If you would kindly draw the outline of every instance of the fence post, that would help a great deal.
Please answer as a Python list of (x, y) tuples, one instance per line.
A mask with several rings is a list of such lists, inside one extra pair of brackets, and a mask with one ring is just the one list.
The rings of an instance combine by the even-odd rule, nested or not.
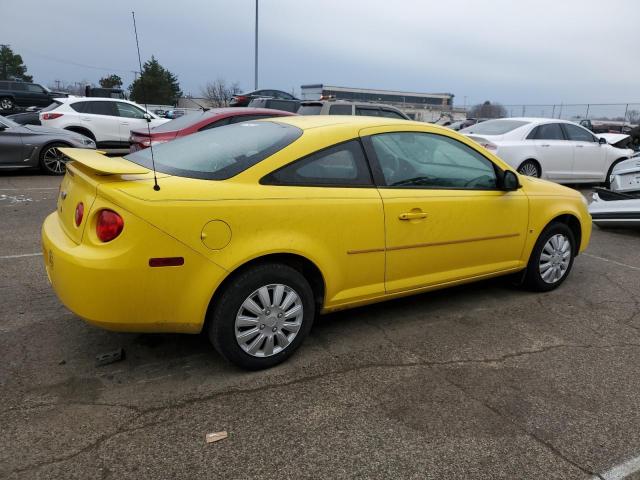
[(589, 114), (590, 104), (587, 104), (586, 112), (585, 117), (585, 119), (588, 119)]
[(626, 104), (624, 117), (623, 124), (624, 126), (624, 122), (625, 124), (627, 120), (627, 116), (629, 104)]
[(552, 113), (551, 118), (555, 118), (555, 104), (554, 104), (552, 109)]
[(525, 117), (525, 113), (526, 107), (524, 104), (522, 107), (522, 117)]

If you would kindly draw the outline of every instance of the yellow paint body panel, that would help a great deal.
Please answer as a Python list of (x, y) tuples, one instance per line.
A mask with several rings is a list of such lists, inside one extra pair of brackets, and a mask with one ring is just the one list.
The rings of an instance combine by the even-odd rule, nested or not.
[[(154, 191), (151, 171), (123, 159), (106, 157), (87, 150), (64, 149), (73, 160), (60, 189), (68, 195), (45, 221), (41, 235), (47, 273), (58, 296), (68, 308), (91, 323), (114, 330), (196, 332), (201, 330), (209, 304), (222, 282), (237, 269), (251, 261), (272, 254), (293, 254), (309, 260), (320, 270), (325, 288), (323, 312), (332, 311), (525, 269), (534, 242), (547, 224), (560, 215), (573, 215), (581, 224), (580, 252), (586, 248), (591, 234), (591, 220), (579, 193), (553, 183), (521, 177), (522, 188), (512, 192), (495, 191), (276, 186), (259, 184), (261, 178), (278, 168), (325, 147), (360, 136), (389, 131), (420, 131), (449, 136), (470, 146), (505, 170), (511, 168), (480, 146), (453, 131), (423, 123), (378, 118), (317, 116), (280, 118), (277, 122), (295, 125), (304, 131), (300, 138), (277, 153), (228, 180), (218, 181), (159, 175), (161, 191)], [(125, 228), (113, 242), (101, 243), (94, 232), (97, 213), (107, 207), (123, 216)], [(147, 263), (153, 257), (184, 257), (183, 266), (154, 268)], [(86, 203), (82, 225), (76, 227), (72, 215), (78, 200)], [(419, 210), (427, 217), (401, 222), (399, 216)]]

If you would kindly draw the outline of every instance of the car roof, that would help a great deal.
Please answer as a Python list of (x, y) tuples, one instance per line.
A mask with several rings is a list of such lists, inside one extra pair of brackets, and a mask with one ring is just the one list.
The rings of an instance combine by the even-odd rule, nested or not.
[(576, 123), (568, 120), (561, 119), (541, 117), (507, 117), (505, 118), (499, 118), (487, 120), (487, 121), (496, 120), (506, 120), (525, 121), (531, 123)]
[(303, 130), (332, 127), (340, 125), (360, 129), (379, 126), (405, 124), (408, 125), (427, 125), (446, 131), (447, 129), (436, 125), (408, 120), (383, 117), (377, 117), (342, 115), (298, 115), (294, 116), (282, 117), (275, 119), (260, 120), (263, 121), (272, 121), (280, 123), (285, 123), (299, 128)]

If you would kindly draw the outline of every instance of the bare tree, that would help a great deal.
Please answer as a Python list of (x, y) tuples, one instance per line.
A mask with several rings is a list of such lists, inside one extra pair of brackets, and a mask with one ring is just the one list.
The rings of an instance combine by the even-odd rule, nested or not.
[(498, 103), (491, 103), (490, 101), (486, 101), (482, 104), (479, 104), (472, 107), (469, 109), (467, 116), (471, 118), (502, 118), (507, 116), (507, 112), (504, 106)]
[(202, 88), (201, 93), (203, 97), (208, 100), (212, 107), (224, 107), (229, 106), (229, 103), (232, 97), (241, 92), (239, 82), (234, 82), (230, 84), (227, 84), (226, 80), (219, 78), (212, 82), (208, 82), (205, 87)]

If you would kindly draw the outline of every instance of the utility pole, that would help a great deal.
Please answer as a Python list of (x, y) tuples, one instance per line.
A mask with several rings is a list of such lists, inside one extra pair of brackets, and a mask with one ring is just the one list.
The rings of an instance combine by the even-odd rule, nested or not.
[(258, 88), (258, 21), (259, 15), (258, 17), (259, 12), (258, 7), (258, 0), (255, 0), (255, 53), (254, 76), (254, 89), (257, 90)]

